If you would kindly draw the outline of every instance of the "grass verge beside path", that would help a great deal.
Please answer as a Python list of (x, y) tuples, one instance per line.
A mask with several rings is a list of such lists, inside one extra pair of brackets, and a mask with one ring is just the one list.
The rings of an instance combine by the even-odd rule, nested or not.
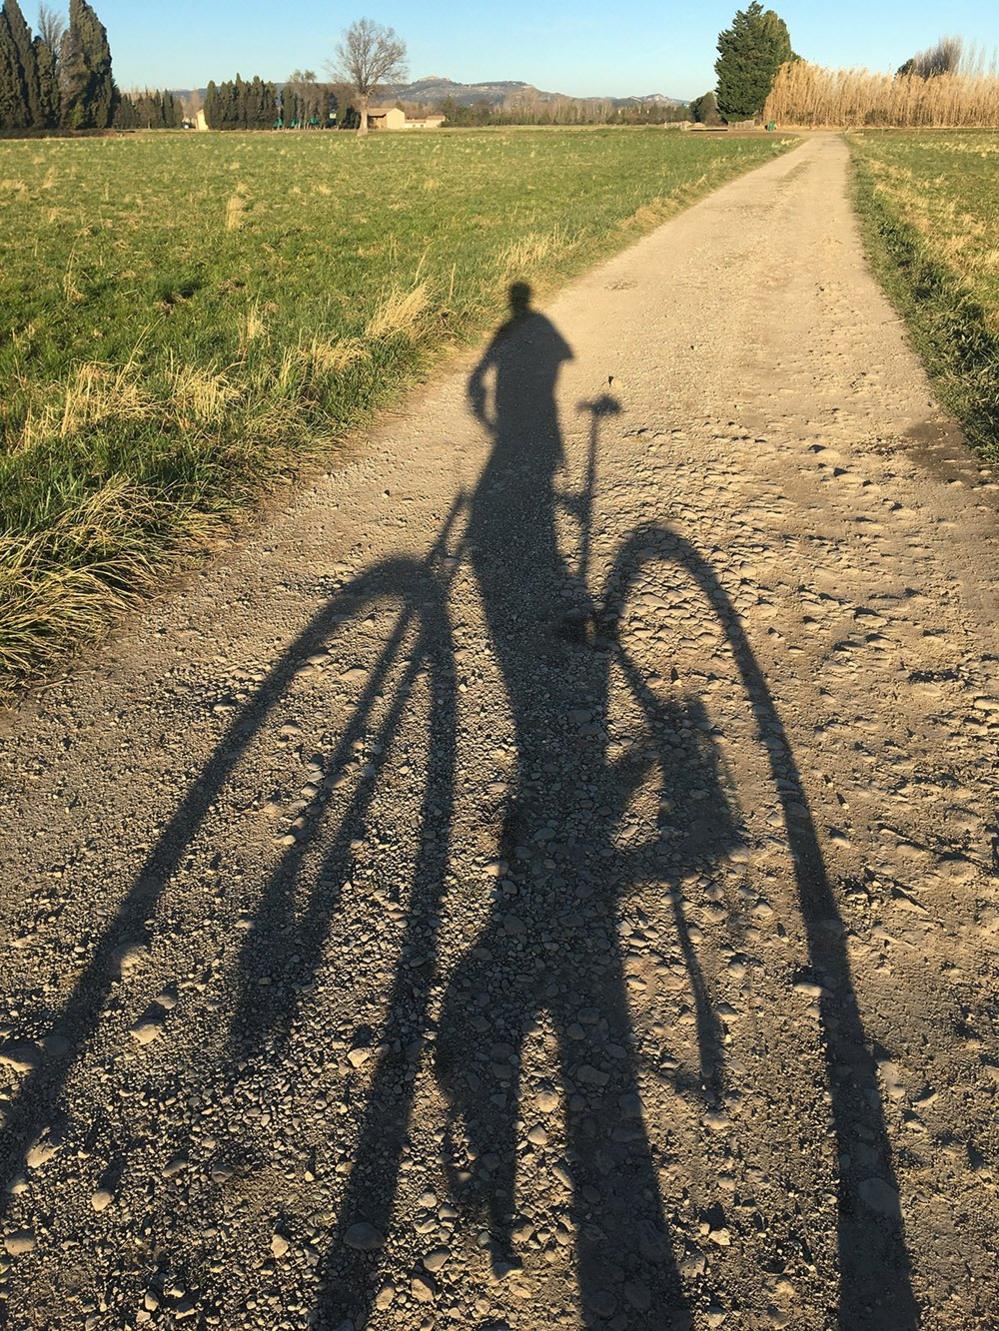
[(864, 132), (847, 135), (853, 154), (858, 212), (872, 261), (891, 298), (906, 319), (943, 402), (962, 423), (968, 439), (986, 461), (999, 464), (999, 189), (999, 134), (994, 131)]
[(726, 180), (783, 152), (794, 140), (698, 138), (657, 130), (575, 132), (529, 131), (373, 137), (365, 143), (340, 134), (139, 135), (120, 138), (0, 142), (0, 430), (0, 697), (52, 665), (74, 645), (101, 635), (114, 613), (154, 587), (167, 566), (189, 555), (267, 485), (305, 460), (327, 455), (338, 438), (413, 380), (447, 347), (477, 334), (500, 316), (505, 285), (526, 278), (542, 290), (632, 239)]

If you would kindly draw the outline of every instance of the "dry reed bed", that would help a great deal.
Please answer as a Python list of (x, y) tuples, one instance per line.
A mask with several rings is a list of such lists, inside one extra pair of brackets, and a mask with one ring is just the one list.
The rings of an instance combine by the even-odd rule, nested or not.
[(781, 66), (763, 113), (765, 120), (805, 127), (877, 127), (930, 128), (999, 127), (999, 80), (994, 74), (967, 72), (945, 73), (930, 78), (874, 72), (864, 69), (827, 69), (801, 60)]

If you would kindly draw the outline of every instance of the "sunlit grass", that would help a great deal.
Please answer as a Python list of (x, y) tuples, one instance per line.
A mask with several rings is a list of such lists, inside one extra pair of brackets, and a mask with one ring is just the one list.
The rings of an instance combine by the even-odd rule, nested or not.
[(867, 132), (850, 135), (856, 168), (858, 203), (872, 257), (890, 293), (907, 318), (944, 402), (962, 420), (970, 441), (990, 460), (999, 461), (999, 189), (999, 134), (992, 131), (952, 131), (944, 132)]

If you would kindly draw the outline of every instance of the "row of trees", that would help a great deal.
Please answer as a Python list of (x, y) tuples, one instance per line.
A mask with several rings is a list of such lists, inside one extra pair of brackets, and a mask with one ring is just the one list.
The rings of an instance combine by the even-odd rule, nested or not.
[(213, 129), (246, 129), (271, 128), (277, 116), (278, 100), (275, 85), (256, 76), (247, 82), (237, 74), (235, 79), (218, 84), (208, 82), (203, 107), (208, 126)]
[(689, 119), (688, 106), (665, 103), (637, 103), (621, 105), (610, 98), (580, 98), (558, 97), (541, 98), (533, 94), (518, 94), (507, 97), (502, 103), (496, 104), (483, 99), (470, 104), (460, 104), (451, 96), (435, 106), (414, 108), (422, 113), (432, 109), (446, 116), (447, 125), (457, 127), (476, 127), (492, 125), (660, 124)]
[(258, 76), (246, 81), (238, 73), (234, 80), (208, 84), (203, 105), (206, 121), (210, 129), (270, 129), (276, 126), (305, 128), (337, 125), (347, 128), (357, 128), (357, 114), (351, 103), (351, 89), (344, 84), (319, 83), (313, 71), (295, 70), (283, 85), (262, 81)]
[(120, 96), (113, 80), (110, 51), (106, 31), (87, 0), (70, 0), (68, 25), (43, 5), (37, 35), (33, 35), (16, 0), (5, 0), (0, 11), (0, 130), (109, 128), (113, 123)]
[(178, 129), (182, 127), (184, 116), (183, 104), (168, 90), (147, 90), (122, 93), (114, 115), (113, 126), (118, 129)]
[[(70, 0), (68, 27), (43, 6), (39, 34), (33, 37), (16, 0), (4, 0), (0, 13), (0, 129), (176, 127), (181, 123), (181, 109), (169, 92), (140, 92), (123, 98), (114, 84), (107, 33), (87, 0)], [(703, 123), (754, 118), (761, 112), (781, 64), (795, 58), (785, 22), (754, 0), (718, 38), (717, 95), (707, 93), (688, 108), (659, 103), (618, 106), (610, 99), (515, 97), (498, 107), (485, 102), (462, 107), (450, 99), (440, 107), (451, 125), (512, 124), (655, 123), (692, 118)], [(341, 85), (319, 83), (313, 70), (295, 70), (282, 89), (257, 77), (208, 84), (204, 102), (205, 119), (212, 129), (262, 129), (280, 125), (335, 124), (338, 106), (346, 108), (339, 121), (367, 132), (367, 108), (378, 87), (405, 78), (406, 46), (393, 30), (363, 18), (346, 29), (328, 68)], [(348, 107), (345, 89), (358, 108)]]

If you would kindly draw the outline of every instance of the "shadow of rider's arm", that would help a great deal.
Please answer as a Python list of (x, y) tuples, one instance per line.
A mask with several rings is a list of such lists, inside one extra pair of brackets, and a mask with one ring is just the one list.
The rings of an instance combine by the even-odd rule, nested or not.
[(472, 413), (482, 426), (492, 432), (495, 427), (495, 421), (491, 419), (486, 409), (487, 393), (485, 379), (488, 372), (495, 364), (497, 340), (494, 338), (469, 377), (467, 388), (467, 396)]

